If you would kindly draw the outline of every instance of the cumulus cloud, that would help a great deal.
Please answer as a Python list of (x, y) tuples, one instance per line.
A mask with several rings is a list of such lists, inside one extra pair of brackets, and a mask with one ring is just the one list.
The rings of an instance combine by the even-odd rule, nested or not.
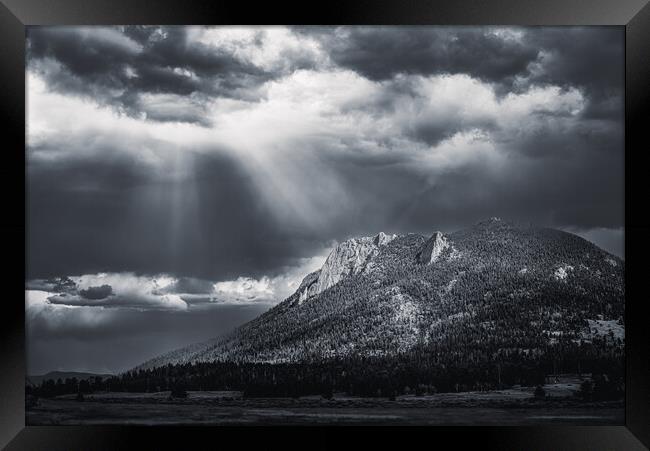
[(256, 302), (277, 303), (294, 293), (305, 276), (321, 267), (327, 257), (327, 252), (317, 256), (301, 259), (300, 265), (289, 268), (284, 272), (274, 277), (264, 276), (258, 279), (245, 276), (241, 276), (234, 280), (222, 281), (214, 284), (212, 301), (224, 303), (239, 303)]
[(121, 26), (117, 27), (29, 27), (27, 35), (28, 60), (30, 69), (47, 80), (48, 88), (57, 92), (79, 96), (112, 107), (115, 111), (135, 117), (164, 122), (177, 122), (211, 126), (207, 110), (214, 98), (228, 98), (258, 101), (264, 96), (258, 90), (266, 81), (279, 77), (294, 70), (324, 64), (328, 57), (320, 50), (318, 42), (311, 38), (295, 34), (283, 27), (248, 28), (234, 27), (187, 27)]
[[(27, 306), (33, 305), (40, 306), (46, 304), (72, 307), (79, 306), (113, 308), (155, 309), (187, 309), (187, 304), (176, 294), (167, 292), (166, 288), (175, 283), (175, 279), (164, 275), (152, 277), (138, 276), (132, 273), (100, 273), (41, 280), (30, 280), (26, 284), (28, 294)], [(30, 296), (36, 296), (35, 301), (30, 303)], [(43, 298), (45, 292), (48, 296)]]
[(271, 299), (274, 293), (271, 287), (271, 282), (268, 277), (264, 277), (259, 280), (253, 279), (249, 277), (240, 277), (233, 281), (225, 281), (214, 284), (214, 292), (219, 299), (238, 302), (239, 301), (248, 301), (267, 300)]
[(28, 311), (60, 307), (74, 308), (81, 307), (97, 307), (101, 310), (109, 309), (162, 310), (186, 310), (192, 306), (206, 303), (233, 304), (251, 303), (274, 304), (283, 300), (296, 290), (304, 276), (321, 267), (329, 251), (327, 248), (325, 252), (313, 257), (301, 259), (296, 266), (283, 268), (279, 274), (272, 276), (263, 276), (258, 279), (248, 276), (241, 276), (236, 279), (213, 282), (207, 280), (189, 277), (176, 277), (164, 274), (152, 276), (137, 275), (133, 273), (102, 273), (41, 279), (34, 279), (26, 281), (26, 307)]
[[(227, 52), (195, 42), (188, 42), (189, 29), (185, 27), (29, 27), (27, 34), (27, 52), (31, 69), (46, 78), (50, 89), (60, 92), (90, 98), (123, 113), (137, 117), (144, 116), (157, 121), (186, 122), (208, 125), (201, 115), (211, 95), (235, 96), (238, 89), (258, 84), (268, 77), (263, 71)], [(167, 99), (166, 109), (162, 112), (154, 108), (161, 105), (161, 99)], [(174, 99), (185, 105), (182, 110), (172, 108)]]
[(322, 49), (319, 41), (310, 36), (292, 32), (289, 28), (278, 26), (254, 27), (233, 26), (229, 27), (194, 27), (189, 29), (188, 33), (192, 39), (213, 49), (219, 49), (225, 51), (266, 71), (285, 75), (299, 69), (307, 69), (319, 67), (329, 64), (329, 55)]

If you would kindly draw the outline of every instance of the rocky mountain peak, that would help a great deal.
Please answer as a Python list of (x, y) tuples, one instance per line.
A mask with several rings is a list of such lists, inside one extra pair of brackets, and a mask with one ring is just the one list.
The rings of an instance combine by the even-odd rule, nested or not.
[(365, 270), (368, 264), (379, 252), (380, 248), (395, 239), (398, 235), (381, 233), (370, 237), (352, 238), (337, 244), (328, 256), (322, 268), (304, 278), (299, 289), (299, 299), (300, 303), (334, 285), (347, 276), (359, 274)]
[(439, 258), (443, 251), (449, 247), (449, 242), (446, 236), (441, 231), (436, 231), (427, 241), (419, 252), (417, 253), (416, 258), (419, 263), (428, 264), (436, 262)]
[(393, 234), (389, 235), (382, 232), (378, 232), (380, 233), (374, 237), (374, 241), (376, 246), (381, 246), (387, 244), (391, 241), (397, 237), (397, 235)]
[(528, 226), (527, 224), (515, 222), (505, 219), (498, 217), (493, 217), (477, 222), (475, 225), (476, 228), (487, 230), (498, 230), (517, 229)]

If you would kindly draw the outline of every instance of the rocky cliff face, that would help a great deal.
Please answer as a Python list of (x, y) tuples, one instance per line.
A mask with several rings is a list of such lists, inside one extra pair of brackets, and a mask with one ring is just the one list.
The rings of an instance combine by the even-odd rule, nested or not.
[(299, 287), (297, 291), (299, 294), (299, 302), (300, 304), (310, 297), (311, 297), (317, 294), (317, 284), (321, 271), (320, 269), (309, 274), (304, 278)]
[(436, 231), (426, 243), (416, 256), (417, 262), (424, 264), (428, 264), (436, 262), (444, 251), (450, 247), (448, 239), (440, 231)]
[(305, 277), (298, 290), (300, 303), (322, 292), (348, 276), (360, 274), (366, 270), (370, 262), (379, 252), (381, 247), (385, 246), (397, 237), (397, 235), (389, 235), (381, 232), (375, 236), (349, 239), (337, 245), (331, 252), (321, 269)]

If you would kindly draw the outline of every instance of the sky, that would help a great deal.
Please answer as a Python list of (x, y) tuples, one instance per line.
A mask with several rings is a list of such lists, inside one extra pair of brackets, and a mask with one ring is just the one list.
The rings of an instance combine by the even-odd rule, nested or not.
[(120, 372), (166, 351), (228, 332), (291, 295), (305, 275), (321, 266), (333, 244), (351, 237), (390, 233), (452, 232), (493, 216), (563, 229), (582, 236), (623, 258), (624, 172), (623, 117), (624, 33), (621, 27), (122, 27), (28, 27), (26, 75), (27, 125), (27, 258), (26, 303), (28, 373), (37, 374), (53, 370)]

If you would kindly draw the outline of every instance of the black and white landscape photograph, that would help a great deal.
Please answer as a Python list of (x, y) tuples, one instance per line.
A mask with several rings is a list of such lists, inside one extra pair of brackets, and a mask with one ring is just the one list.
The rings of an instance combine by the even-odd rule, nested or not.
[(26, 301), (26, 425), (571, 425), (623, 425), (625, 408), (624, 101), (624, 27), (296, 26), (28, 26), (26, 37)]

